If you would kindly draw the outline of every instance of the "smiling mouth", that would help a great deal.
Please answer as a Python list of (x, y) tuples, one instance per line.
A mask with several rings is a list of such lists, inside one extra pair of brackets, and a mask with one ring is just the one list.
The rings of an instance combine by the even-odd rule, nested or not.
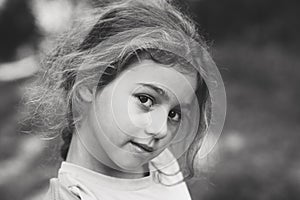
[(154, 148), (149, 146), (145, 144), (137, 143), (133, 141), (131, 141), (132, 144), (143, 151), (150, 153), (154, 151)]

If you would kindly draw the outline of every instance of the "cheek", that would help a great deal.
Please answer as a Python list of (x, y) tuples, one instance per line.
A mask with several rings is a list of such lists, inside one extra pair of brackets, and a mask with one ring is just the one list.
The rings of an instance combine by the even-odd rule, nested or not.
[(169, 134), (167, 135), (165, 139), (166, 140), (166, 144), (167, 143), (173, 142), (174, 138), (175, 138), (180, 134), (178, 130), (179, 129), (179, 125), (168, 125), (168, 130)]
[(138, 104), (136, 99), (133, 97), (129, 100), (128, 104), (127, 111), (130, 122), (134, 127), (143, 129), (148, 126), (152, 122), (150, 113), (143, 110), (142, 109)]
[(115, 97), (110, 106), (111, 112), (110, 110), (112, 120), (113, 120), (111, 123), (115, 124), (122, 133), (127, 135), (130, 136), (134, 136), (140, 132), (140, 129), (144, 127), (149, 123), (148, 120), (149, 119), (148, 114), (142, 113), (140, 109), (138, 107), (133, 97), (124, 98), (124, 96), (120, 97)]

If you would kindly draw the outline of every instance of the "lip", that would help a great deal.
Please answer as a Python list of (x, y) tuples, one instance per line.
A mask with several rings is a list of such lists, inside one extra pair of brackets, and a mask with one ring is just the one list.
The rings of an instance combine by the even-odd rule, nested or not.
[(150, 153), (154, 151), (154, 148), (149, 146), (145, 144), (139, 143), (132, 141), (131, 142), (132, 144), (138, 148), (144, 151), (145, 152), (146, 152)]

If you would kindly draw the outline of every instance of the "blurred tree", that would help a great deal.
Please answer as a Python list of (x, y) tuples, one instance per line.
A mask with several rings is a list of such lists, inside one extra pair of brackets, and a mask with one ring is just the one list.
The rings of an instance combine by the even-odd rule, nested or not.
[(32, 13), (30, 12), (29, 1), (25, 0), (6, 0), (3, 4), (0, 10), (0, 62), (12, 61), (16, 59), (18, 49), (22, 46), (27, 46), (26, 49), (36, 49), (38, 44), (38, 40), (40, 35), (35, 24), (35, 19)]
[(229, 0), (225, 1), (221, 0), (189, 0), (190, 6), (190, 10), (193, 14), (196, 20), (202, 28), (203, 32), (209, 33), (209, 37), (219, 41), (223, 41), (229, 38), (237, 38), (246, 37), (259, 44), (263, 44), (275, 42), (288, 46), (289, 45), (295, 46), (300, 44), (300, 22), (299, 17), (300, 1), (296, 0), (289, 0), (288, 2), (283, 0)]
[(42, 151), (41, 141), (35, 139), (35, 138), (23, 135), (18, 132), (17, 114), (17, 108), (21, 98), (20, 87), (36, 70), (36, 65), (33, 56), (38, 47), (40, 36), (38, 29), (35, 25), (35, 19), (32, 13), (30, 12), (29, 1), (25, 0), (7, 0), (1, 3), (0, 14), (0, 104), (0, 192), (1, 200), (16, 199), (14, 200), (23, 199), (37, 189), (43, 179), (36, 167), (38, 158)]

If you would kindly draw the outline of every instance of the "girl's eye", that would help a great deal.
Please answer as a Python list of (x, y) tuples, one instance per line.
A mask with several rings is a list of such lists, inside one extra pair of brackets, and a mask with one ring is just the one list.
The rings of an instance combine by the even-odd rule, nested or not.
[(179, 122), (181, 118), (181, 114), (179, 112), (172, 110), (169, 112), (169, 119), (170, 117), (173, 121), (178, 122)]
[(153, 107), (154, 102), (153, 101), (150, 97), (143, 95), (139, 95), (137, 96), (139, 100), (143, 105), (144, 106), (148, 107), (149, 109), (152, 105)]

